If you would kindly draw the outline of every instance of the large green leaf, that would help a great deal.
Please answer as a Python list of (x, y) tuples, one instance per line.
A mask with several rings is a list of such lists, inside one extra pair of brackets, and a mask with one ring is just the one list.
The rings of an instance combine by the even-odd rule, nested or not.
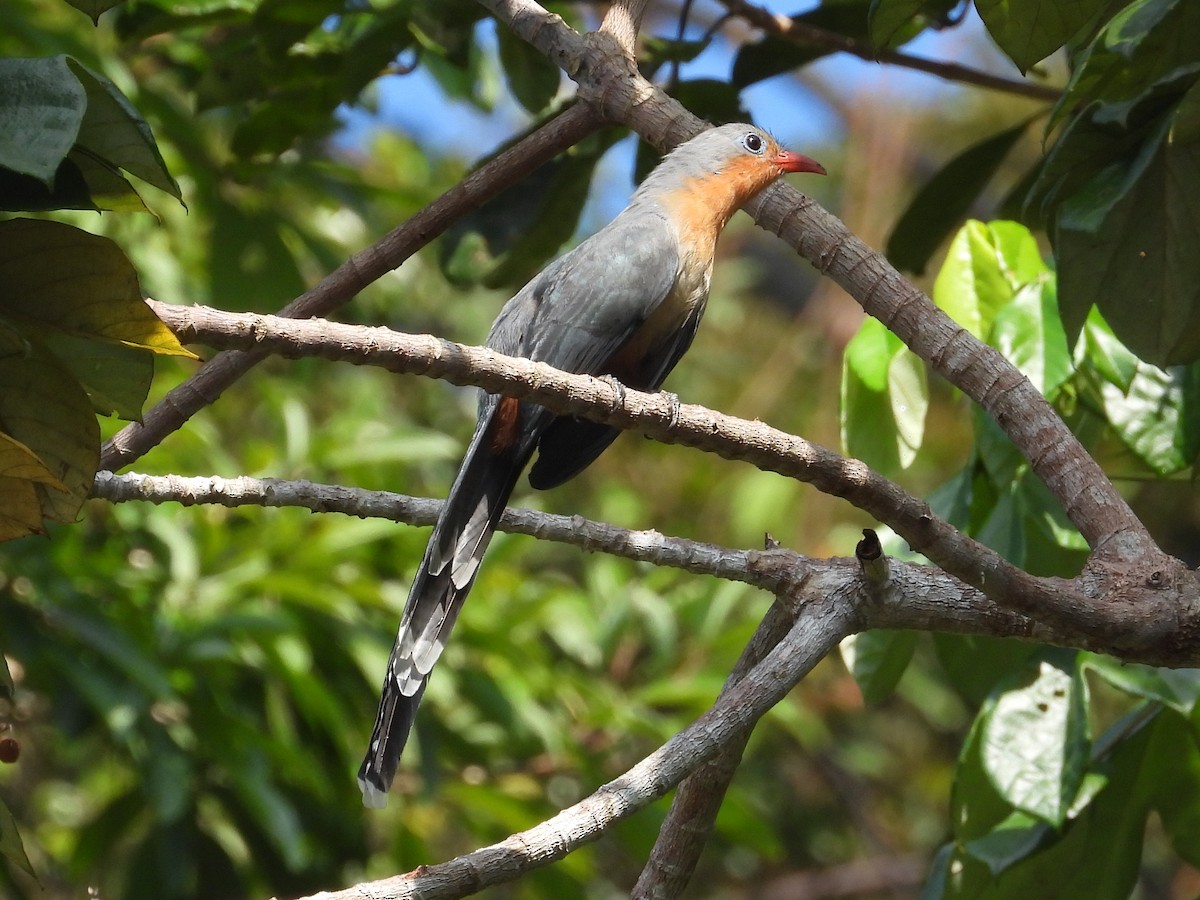
[(1107, 0), (976, 0), (975, 6), (992, 37), (1023, 73), (1028, 69), (1064, 45), (1108, 5)]
[(886, 249), (887, 256), (898, 268), (922, 274), (930, 257), (975, 203), (978, 195), (995, 174), (1010, 150), (1021, 137), (1030, 123), (1026, 121), (986, 139), (968, 148), (947, 163), (924, 185), (902, 214), (889, 237)]
[(1155, 139), (1148, 140), (1128, 175), (1114, 169), (1100, 173), (1060, 207), (1053, 235), (1058, 259), (1063, 318), (1070, 334), (1077, 334), (1094, 302), (1119, 338), (1143, 360), (1160, 366), (1184, 363), (1200, 359), (1200, 256), (1193, 251), (1193, 237), (1200, 232), (1200, 207), (1193, 198), (1200, 195), (1200, 88), (1199, 84), (1190, 90)]
[(987, 336), (996, 313), (1011, 300), (1014, 292), (1012, 283), (1005, 273), (997, 247), (995, 233), (984, 223), (972, 219), (963, 226), (952, 241), (944, 263), (934, 283), (932, 298), (948, 315), (978, 338), (983, 339)]
[(87, 97), (87, 106), (76, 142), (84, 153), (112, 167), (121, 169), (180, 200), (182, 196), (179, 185), (170, 174), (147, 123), (138, 111), (110, 80), (92, 71), (74, 59), (66, 58), (67, 64), (85, 90)]
[(0, 295), (0, 311), (12, 322), (23, 320), (77, 336), (111, 341), (160, 353), (194, 358), (145, 304), (134, 268), (120, 248), (111, 240), (62, 223), (44, 220), (18, 219), (0, 223), (0, 283), (6, 288)]
[(1030, 284), (1018, 290), (1013, 300), (996, 314), (990, 342), (1048, 398), (1052, 399), (1074, 370), (1065, 335), (1057, 309), (1055, 282), (1048, 277), (1040, 283)]
[(76, 141), (87, 107), (86, 91), (70, 68), (66, 56), (44, 59), (0, 59), (0, 165), (14, 172), (38, 178), (47, 188), (52, 188), (56, 171)]
[(1181, 95), (1195, 79), (1200, 63), (1200, 46), (1194, 38), (1200, 23), (1200, 8), (1187, 0), (1135, 0), (1114, 16), (1099, 32), (1085, 50), (1048, 126), (1054, 129), (1068, 113), (1075, 112), (1102, 126), (1107, 125), (1125, 129), (1135, 125), (1137, 119), (1156, 115), (1163, 103)]
[(1101, 391), (1104, 413), (1119, 437), (1145, 464), (1160, 475), (1168, 475), (1181, 471), (1191, 465), (1200, 451), (1200, 419), (1195, 412), (1200, 400), (1200, 363), (1164, 370), (1139, 362), (1134, 375), (1125, 391), (1113, 383), (1102, 384)]
[(864, 461), (879, 471), (893, 473), (911, 465), (923, 440), (928, 394), (924, 364), (877, 320), (868, 317), (847, 347), (843, 359), (841, 398), (841, 431), (843, 447), (847, 453)]
[(1039, 658), (1013, 677), (1008, 687), (999, 693), (985, 723), (981, 747), (982, 763), (997, 791), (1014, 807), (1057, 827), (1062, 824), (1079, 791), (1087, 768), (1091, 745), (1087, 717), (1087, 684), (1075, 669), (1073, 655), (1057, 652)]

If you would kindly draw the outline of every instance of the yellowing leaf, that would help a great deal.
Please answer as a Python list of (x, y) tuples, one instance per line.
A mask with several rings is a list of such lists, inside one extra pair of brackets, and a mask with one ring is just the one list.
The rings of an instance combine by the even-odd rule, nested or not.
[(38, 325), (83, 338), (102, 339), (151, 350), (156, 353), (198, 358), (185, 348), (145, 304), (133, 266), (115, 242), (62, 223), (39, 220), (19, 219), (0, 223), (0, 283), (7, 288), (0, 296), (0, 313), (15, 322), (23, 319)]
[(26, 445), (6, 434), (0, 432), (0, 479), (14, 479), (45, 484), (60, 490), (65, 490), (65, 486)]
[(9, 538), (41, 530), (39, 518), (31, 516), (30, 491), (39, 505), (41, 517), (66, 522), (74, 521), (81, 505), (89, 494), (99, 457), (99, 429), (88, 398), (74, 378), (49, 356), (30, 355), (0, 358), (0, 427), (8, 439), (5, 445), (11, 450), (16, 443), (27, 449), (42, 465), (36, 477), (5, 478), (0, 490), (0, 504), (5, 520), (0, 526), (0, 536)]

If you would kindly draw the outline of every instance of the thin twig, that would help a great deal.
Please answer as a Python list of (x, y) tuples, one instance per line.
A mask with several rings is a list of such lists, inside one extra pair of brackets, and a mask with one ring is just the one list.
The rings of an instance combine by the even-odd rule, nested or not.
[(803, 589), (804, 600), (785, 639), (704, 715), (617, 779), (599, 788), (591, 796), (527, 831), (445, 863), (423, 866), (407, 874), (338, 892), (319, 894), (309, 900), (401, 900), (405, 898), (449, 900), (514, 880), (529, 871), (545, 865), (602, 836), (607, 829), (661, 797), (779, 702), (837, 643), (857, 626), (850, 598), (825, 591), (818, 575)]
[(1019, 81), (995, 75), (955, 63), (924, 59), (899, 51), (875, 48), (868, 43), (779, 14), (744, 0), (718, 0), (732, 14), (767, 32), (804, 46), (813, 46), (850, 54), (866, 61), (904, 67), (950, 81), (967, 84), (1049, 102), (1055, 102), (1061, 98), (1061, 90), (1029, 81)]

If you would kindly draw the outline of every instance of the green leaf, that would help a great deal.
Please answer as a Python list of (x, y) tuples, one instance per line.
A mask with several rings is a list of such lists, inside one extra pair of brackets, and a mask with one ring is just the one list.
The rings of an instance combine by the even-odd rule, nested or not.
[[(734, 87), (740, 89), (777, 75), (792, 71), (834, 52), (830, 47), (816, 43), (804, 43), (802, 30), (797, 40), (769, 34), (757, 42), (744, 45), (735, 58), (731, 80)], [(868, 13), (871, 7), (871, 0), (840, 0), (840, 2), (827, 2), (807, 12), (792, 16), (792, 21), (801, 26), (809, 26), (864, 42), (868, 39)]]
[(7, 289), (0, 297), (0, 313), (13, 323), (27, 321), (42, 329), (51, 329), (79, 338), (110, 341), (163, 354), (194, 358), (144, 303), (135, 269), (115, 242), (62, 223), (45, 220), (18, 219), (0, 223), (0, 281)]
[(1114, 687), (1129, 694), (1161, 703), (1185, 716), (1190, 715), (1200, 697), (1200, 669), (1171, 669), (1159, 668), (1133, 663), (1125, 663), (1107, 656), (1088, 653), (1081, 656), (1081, 667), (1086, 671), (1094, 672)]
[(6, 860), (17, 868), (36, 878), (36, 874), (28, 858), (14, 818), (6, 803), (0, 800), (0, 852)]
[(1008, 153), (1025, 132), (1029, 124), (1027, 120), (968, 148), (948, 162), (922, 187), (901, 216), (888, 239), (886, 254), (897, 268), (922, 274), (931, 256), (970, 209), (978, 196), (1000, 167)]
[(1060, 832), (1043, 825), (1045, 841), (1026, 857), (1011, 859), (1001, 878), (985, 883), (985, 889), (967, 896), (992, 900), (1013, 897), (1086, 897), (1092, 900), (1127, 900), (1136, 882), (1149, 801), (1155, 779), (1147, 776), (1155, 765), (1155, 754), (1150, 741), (1150, 729), (1143, 729), (1119, 743), (1111, 759), (1101, 765), (1104, 781), (1092, 780), (1080, 789), (1092, 797), (1091, 804), (1071, 810), (1071, 819)]
[(1047, 279), (1040, 284), (1029, 285), (1018, 290), (1012, 302), (998, 312), (995, 319), (990, 342), (1049, 399), (1053, 399), (1058, 389), (1072, 374), (1073, 368), (1064, 330), (1058, 315), (1054, 280)]
[(1019, 486), (1020, 482), (1018, 480), (996, 486), (999, 492), (993, 505), (977, 528), (973, 529), (975, 538), (1015, 565), (1024, 566), (1027, 552), (1026, 525), (1028, 513)]
[(502, 27), (497, 30), (499, 58), (510, 90), (525, 109), (536, 115), (546, 109), (556, 96), (561, 85), (561, 70), (527, 42), (517, 37), (510, 29)]
[(87, 108), (87, 94), (68, 65), (66, 56), (44, 59), (0, 59), (0, 165), (14, 172), (31, 176), (51, 187), (60, 164), (76, 141)]
[(79, 10), (90, 17), (94, 24), (98, 24), (100, 15), (124, 2), (124, 0), (66, 0), (70, 5)]
[(1076, 357), (1078, 365), (1090, 367), (1106, 381), (1115, 386), (1124, 394), (1128, 392), (1137, 374), (1140, 361), (1116, 337), (1098, 309), (1094, 307), (1089, 312), (1083, 335), (1084, 340), (1077, 346)]
[(67, 57), (65, 61), (87, 93), (87, 106), (76, 142), (84, 152), (109, 166), (121, 169), (182, 201), (181, 189), (169, 172), (147, 123), (138, 111), (110, 80), (93, 72), (78, 61)]
[(982, 762), (995, 788), (1012, 805), (1057, 827), (1061, 825), (1076, 797), (1089, 763), (1090, 741), (1087, 719), (1087, 685), (1073, 665), (1073, 655), (1054, 651), (1042, 657), (1009, 680), (1009, 688), (1001, 690), (985, 723), (981, 748)]
[(1040, 848), (1052, 837), (1053, 833), (1042, 821), (1024, 812), (1015, 811), (983, 836), (966, 842), (964, 847), (972, 857), (987, 865), (992, 875), (998, 875)]
[(40, 344), (56, 357), (78, 380), (88, 395), (97, 414), (118, 416), (128, 420), (139, 419), (153, 379), (154, 369), (153, 354), (147, 350), (108, 340), (99, 340), (54, 330), (30, 329), (37, 336)]
[(1104, 414), (1123, 443), (1160, 476), (1171, 474), (1189, 467), (1200, 451), (1200, 424), (1193, 411), (1200, 400), (1200, 364), (1163, 370), (1140, 362), (1126, 392), (1110, 382), (1100, 385)]
[(0, 651), (0, 700), (8, 702), (12, 701), (14, 694), (15, 686), (8, 666), (7, 659), (4, 654)]
[(1154, 744), (1157, 749), (1154, 759), (1154, 769), (1158, 776), (1153, 786), (1154, 794), (1153, 803), (1177, 853), (1193, 867), (1200, 866), (1200, 750), (1193, 725), (1181, 715), (1162, 714), (1154, 723)]
[(29, 449), (63, 488), (51, 487), (42, 479), (0, 478), (0, 510), (4, 510), (4, 518), (0, 520), (0, 539), (6, 540), (40, 530), (27, 511), (16, 515), (16, 510), (28, 511), (35, 497), (43, 518), (72, 523), (90, 491), (99, 456), (99, 429), (89, 401), (77, 382), (52, 360), (36, 356), (22, 357), (0, 357), (0, 421), (5, 435)]
[(1115, 169), (1105, 170), (1060, 206), (1053, 235), (1059, 266), (1060, 291), (1064, 322), (1072, 334), (1076, 333), (1092, 303), (1096, 303), (1117, 336), (1144, 361), (1163, 366), (1190, 362), (1200, 358), (1200, 256), (1193, 252), (1192, 239), (1200, 230), (1200, 206), (1192, 201), (1200, 192), (1200, 137), (1191, 124), (1200, 118), (1200, 87), (1192, 89), (1153, 139), (1147, 141), (1139, 158), (1126, 175)]
[(1035, 651), (1035, 646), (1022, 641), (984, 636), (969, 636), (945, 634), (933, 634), (936, 654), (950, 684), (971, 703), (980, 703), (992, 693), (999, 680), (1022, 666)]
[(880, 471), (890, 472), (910, 466), (922, 442), (928, 395), (924, 364), (877, 320), (868, 318), (847, 346), (843, 360), (841, 419), (842, 443), (847, 453), (861, 459)]
[(1075, 112), (1100, 126), (1118, 126), (1120, 131), (1132, 127), (1138, 120), (1156, 116), (1162, 105), (1186, 91), (1200, 69), (1200, 47), (1194, 39), (1200, 24), (1200, 9), (1186, 0), (1136, 0), (1121, 10), (1099, 31), (1084, 52), (1047, 126), (1048, 130), (1055, 128), (1067, 114)]
[(891, 695), (911, 660), (917, 643), (918, 633), (914, 631), (878, 629), (852, 635), (841, 642), (840, 649), (843, 660), (862, 692), (864, 700), (869, 704), (881, 703)]
[(1028, 69), (1065, 44), (1108, 5), (1102, 0), (976, 0), (976, 9), (992, 37), (1023, 73)]
[(962, 227), (952, 241), (945, 261), (935, 281), (932, 296), (936, 304), (977, 338), (985, 339), (998, 310), (1012, 300), (1014, 289), (1003, 267), (993, 232), (982, 222), (971, 220)]
[(982, 753), (984, 731), (995, 704), (995, 696), (990, 696), (979, 712), (963, 744), (955, 770), (951, 793), (950, 824), (956, 841), (960, 844), (984, 837), (1013, 813), (1013, 807), (997, 790), (984, 765)]
[(958, 0), (872, 0), (869, 12), (869, 37), (876, 48), (895, 48), (908, 41), (929, 26), (935, 27), (944, 23), (954, 8), (959, 5)]

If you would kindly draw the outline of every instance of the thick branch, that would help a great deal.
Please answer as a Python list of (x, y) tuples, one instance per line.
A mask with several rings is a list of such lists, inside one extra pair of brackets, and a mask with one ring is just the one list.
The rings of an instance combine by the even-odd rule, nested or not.
[[(840, 220), (788, 184), (777, 183), (745, 207), (761, 227), (781, 237), (823, 273), (829, 276), (935, 369), (984, 408), (1008, 434), (1090, 544), (1131, 559), (1159, 552), (1145, 529), (1099, 467), (1032, 384), (998, 353), (956, 324), (874, 250), (850, 232)], [(601, 34), (583, 38), (531, 0), (481, 0), (494, 14), (578, 81), (580, 95), (608, 119), (625, 124), (659, 146), (672, 146), (702, 130), (705, 123), (641, 77)]]
[[(699, 767), (679, 785), (668, 814), (660, 830), (650, 857), (631, 894), (634, 898), (660, 900), (677, 896), (687, 885), (702, 853), (729, 785), (740, 763), (755, 723), (751, 723), (746, 729), (729, 740), (714, 757)], [(779, 597), (769, 609), (730, 674), (718, 699), (724, 698), (788, 634), (792, 616), (783, 597)]]
[(1076, 593), (1069, 581), (1033, 578), (931, 513), (927, 505), (860, 463), (759, 422), (751, 422), (680, 402), (672, 394), (648, 394), (623, 388), (614, 381), (561, 372), (545, 365), (435, 338), (314, 320), (293, 320), (261, 315), (227, 313), (204, 307), (177, 307), (153, 303), (154, 310), (184, 342), (197, 341), (227, 349), (255, 349), (292, 357), (306, 355), (380, 366), (390, 371), (422, 374), (538, 402), (557, 413), (581, 416), (625, 429), (633, 429), (662, 442), (683, 444), (807, 482), (826, 493), (843, 498), (889, 526), (943, 569), (1004, 605), (1064, 632), (1086, 627), (1093, 639), (1141, 654), (1157, 644), (1164, 629), (1179, 625), (1180, 610), (1173, 604), (1176, 598), (1166, 593), (1149, 593), (1143, 604), (1095, 604), (1093, 597)]
[[(357, 253), (281, 311), (281, 315), (296, 318), (326, 315), (346, 303), (365, 287), (396, 267), (465, 214), (598, 128), (600, 124), (588, 107), (581, 104), (571, 107), (531, 135), (495, 157), (375, 244)], [(196, 412), (215, 401), (222, 392), (264, 358), (261, 352), (237, 352), (216, 356), (144, 414), (142, 421), (127, 426), (104, 446), (99, 468), (113, 471), (130, 464), (184, 424)]]

